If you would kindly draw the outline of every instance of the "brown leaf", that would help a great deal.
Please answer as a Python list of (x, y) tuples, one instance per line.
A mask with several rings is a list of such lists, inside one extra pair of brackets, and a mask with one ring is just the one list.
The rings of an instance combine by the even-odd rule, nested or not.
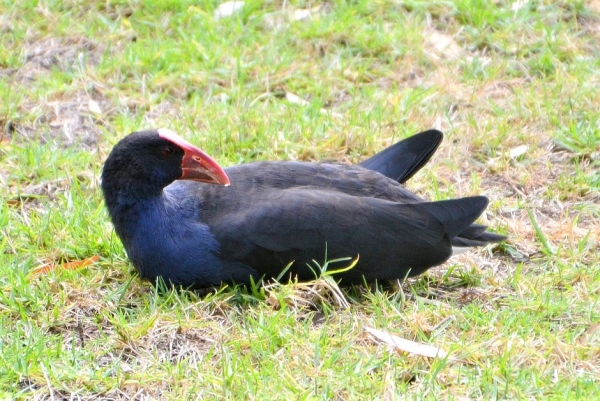
[(100, 255), (95, 255), (91, 257), (81, 260), (77, 260), (61, 264), (57, 264), (51, 261), (40, 265), (33, 269), (31, 272), (33, 275), (46, 274), (53, 270), (60, 268), (70, 270), (74, 270), (85, 267), (92, 264), (100, 259)]

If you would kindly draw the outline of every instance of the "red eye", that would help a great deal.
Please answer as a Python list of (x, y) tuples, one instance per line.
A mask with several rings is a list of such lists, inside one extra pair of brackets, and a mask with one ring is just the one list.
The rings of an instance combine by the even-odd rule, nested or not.
[(174, 149), (171, 147), (167, 146), (162, 148), (161, 153), (164, 158), (166, 158), (170, 156), (175, 153)]

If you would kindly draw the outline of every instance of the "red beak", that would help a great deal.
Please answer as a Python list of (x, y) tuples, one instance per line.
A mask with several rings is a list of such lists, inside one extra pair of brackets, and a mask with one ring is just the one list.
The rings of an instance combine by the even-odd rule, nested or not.
[(175, 144), (184, 150), (184, 154), (182, 162), (182, 175), (179, 179), (188, 180), (192, 180), (207, 183), (217, 184), (226, 186), (230, 185), (229, 179), (225, 172), (217, 162), (204, 152), (173, 132), (167, 129), (162, 128), (158, 130), (159, 136)]

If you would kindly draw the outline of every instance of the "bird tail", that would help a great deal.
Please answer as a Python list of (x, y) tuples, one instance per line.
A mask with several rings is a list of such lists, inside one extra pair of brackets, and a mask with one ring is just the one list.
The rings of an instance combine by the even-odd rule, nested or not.
[(501, 242), (507, 238), (503, 235), (487, 232), (487, 226), (479, 224), (473, 222), (481, 215), (488, 205), (488, 199), (483, 196), (475, 196), (458, 199), (435, 202), (427, 202), (422, 205), (426, 205), (428, 212), (432, 214), (444, 224), (446, 233), (451, 240), (452, 248), (465, 248), (478, 246), (482, 246), (492, 243)]
[(431, 158), (440, 144), (443, 138), (443, 133), (437, 130), (431, 129), (412, 136), (401, 141), (387, 148), (359, 164), (366, 169), (378, 172), (401, 183), (405, 182), (424, 166)]
[(488, 244), (501, 242), (507, 239), (507, 236), (485, 231), (487, 230), (487, 226), (475, 223), (468, 227), (457, 236), (452, 239), (452, 245), (455, 247), (466, 247), (483, 246)]

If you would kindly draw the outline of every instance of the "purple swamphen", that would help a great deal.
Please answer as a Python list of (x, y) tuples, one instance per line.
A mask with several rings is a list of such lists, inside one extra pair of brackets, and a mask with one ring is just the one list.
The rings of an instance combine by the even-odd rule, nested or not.
[(132, 133), (121, 140), (112, 150), (105, 163), (102, 175), (102, 188), (110, 217), (131, 261), (143, 278), (154, 281), (159, 277), (174, 284), (189, 287), (207, 287), (226, 282), (247, 283), (252, 279), (276, 277), (292, 261), (288, 274), (303, 280), (315, 278), (310, 261), (360, 256), (358, 262), (352, 269), (339, 274), (340, 284), (348, 284), (398, 279), (418, 275), (450, 258), (456, 249), (483, 245), (504, 240), (504, 236), (488, 232), (485, 226), (473, 223), (487, 207), (488, 199), (480, 196), (433, 202), (427, 202), (401, 185), (429, 160), (442, 140), (443, 134), (436, 130), (428, 130), (397, 143), (357, 165), (284, 161), (248, 163), (223, 169), (207, 154), (166, 128)]

